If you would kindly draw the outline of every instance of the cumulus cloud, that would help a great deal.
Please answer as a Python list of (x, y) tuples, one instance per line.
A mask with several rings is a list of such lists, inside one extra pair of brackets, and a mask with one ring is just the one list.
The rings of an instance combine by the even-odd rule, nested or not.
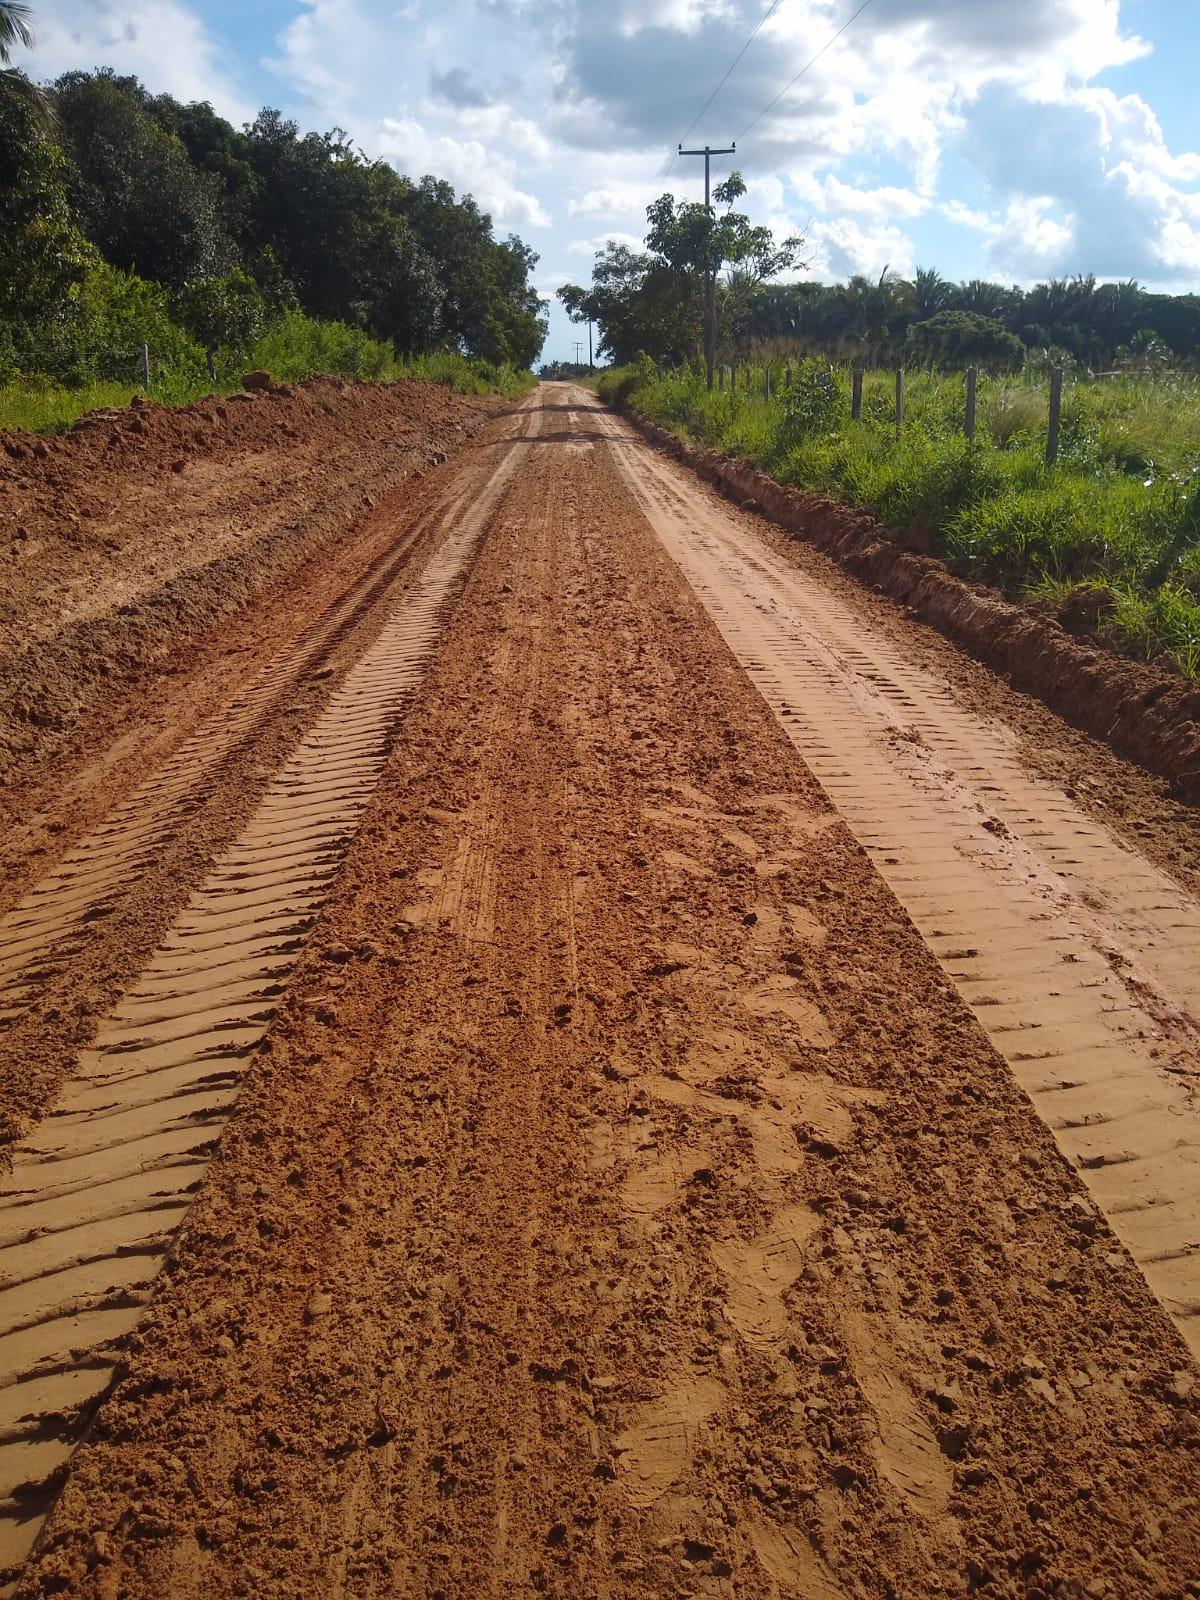
[(434, 69), (431, 74), (431, 85), (434, 95), (458, 107), (482, 108), (493, 104), (493, 98), (471, 74), (462, 67), (453, 67), (441, 73)]
[(488, 150), (480, 141), (455, 139), (451, 135), (431, 133), (413, 118), (382, 118), (374, 140), (377, 152), (402, 171), (414, 176), (429, 173), (445, 178), (464, 191), (469, 191), (501, 227), (548, 227), (551, 219), (536, 196), (518, 187), (514, 181), (515, 163)]
[(236, 61), (231, 49), (218, 43), (195, 13), (177, 0), (57, 0), (56, 5), (36, 8), (34, 49), (14, 51), (14, 63), (42, 81), (69, 71), (107, 66), (138, 77), (156, 91), (168, 93), (185, 102), (209, 100), (217, 111), (239, 124), (255, 114), (251, 101), (240, 92), (236, 82)]

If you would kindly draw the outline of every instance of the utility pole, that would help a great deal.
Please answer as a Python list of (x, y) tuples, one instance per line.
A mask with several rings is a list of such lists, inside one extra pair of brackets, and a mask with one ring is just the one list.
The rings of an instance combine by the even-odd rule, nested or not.
[(575, 363), (577, 367), (582, 365), (581, 359), (582, 339), (573, 341), (575, 352)]
[[(714, 382), (716, 331), (716, 303), (715, 299), (716, 267), (706, 268), (704, 327), (705, 358), (707, 387), (711, 392)], [(706, 146), (701, 149), (684, 150), (680, 143), (678, 150), (679, 156), (703, 156), (705, 179), (705, 206), (711, 213), (710, 162), (713, 155), (736, 154), (736, 140), (730, 147), (716, 148)]]

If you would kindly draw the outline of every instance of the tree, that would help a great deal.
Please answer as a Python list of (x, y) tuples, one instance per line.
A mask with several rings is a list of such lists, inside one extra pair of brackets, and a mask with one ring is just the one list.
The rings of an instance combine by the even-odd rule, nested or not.
[(918, 268), (911, 283), (909, 297), (911, 308), (918, 321), (925, 321), (950, 307), (954, 292), (953, 286), (949, 283), (934, 269)]
[(227, 275), (192, 279), (177, 295), (176, 304), (179, 320), (200, 344), (212, 362), (219, 348), (226, 347), (239, 353), (247, 349), (263, 328), (265, 317), (264, 300), (256, 284), (240, 267)]
[(214, 181), (195, 170), (180, 140), (162, 131), (147, 109), (147, 98), (138, 81), (106, 72), (66, 74), (54, 83), (53, 98), (60, 132), (70, 160), (69, 189), (84, 232), (111, 264), (178, 289), (192, 277), (218, 273), (233, 265), (234, 251), (220, 224)]
[[(777, 245), (769, 228), (752, 225), (746, 215), (732, 211), (733, 204), (747, 192), (740, 173), (734, 172), (714, 190), (714, 204), (728, 208), (720, 215), (714, 208), (693, 202), (677, 203), (672, 195), (663, 195), (646, 210), (649, 227), (645, 242), (653, 255), (684, 279), (698, 310), (711, 300), (718, 275), (726, 266), (736, 273), (725, 285), (735, 306), (749, 295), (764, 281), (798, 264), (803, 241), (795, 236)], [(711, 312), (705, 319), (704, 355), (708, 385), (712, 388), (717, 335), (716, 318)]]
[(615, 365), (627, 365), (643, 350), (657, 362), (678, 363), (694, 352), (700, 332), (691, 287), (683, 274), (647, 253), (635, 251), (623, 244), (611, 242), (596, 254), (591, 289), (569, 284), (559, 288), (558, 297), (570, 313), (570, 306), (588, 306), (600, 332), (598, 353), (607, 354)]
[[(97, 258), (74, 219), (67, 191), (68, 166), (60, 148), (48, 137), (41, 106), (35, 94), (0, 94), (0, 167), (7, 177), (0, 189), (0, 359), (24, 369), (69, 376), (78, 366), (80, 287)], [(12, 77), (28, 84), (23, 74), (13, 72)]]
[(11, 60), (11, 49), (17, 45), (28, 47), (33, 44), (33, 32), (30, 23), (31, 7), (16, 0), (0, 0), (0, 64), (7, 67)]
[(954, 368), (977, 366), (996, 372), (1018, 371), (1024, 361), (1025, 347), (1017, 336), (1008, 332), (999, 321), (967, 312), (950, 310), (940, 312), (927, 320), (910, 325), (906, 337), (906, 355), (915, 363)]
[(579, 286), (567, 284), (560, 287), (555, 293), (562, 304), (569, 320), (576, 325), (589, 324), (589, 370), (592, 365), (592, 352), (591, 325), (596, 321), (596, 309), (592, 297), (588, 291)]
[(877, 281), (860, 274), (852, 277), (841, 292), (846, 311), (846, 332), (866, 351), (869, 364), (875, 366), (883, 349), (893, 338), (902, 320), (912, 309), (911, 286), (889, 267), (885, 266)]

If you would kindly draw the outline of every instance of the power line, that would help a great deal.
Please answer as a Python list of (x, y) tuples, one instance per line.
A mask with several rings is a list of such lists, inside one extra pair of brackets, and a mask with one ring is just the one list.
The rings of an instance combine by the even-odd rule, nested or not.
[(774, 108), (841, 37), (858, 17), (867, 9), (873, 0), (862, 0), (863, 1), (847, 20), (789, 82), (752, 120), (737, 136), (737, 140), (743, 138), (769, 111)]
[[(782, 0), (773, 0), (743, 44), (740, 50), (707, 100), (679, 141), (680, 146), (688, 138), (707, 112), (758, 34), (782, 3)], [(678, 149), (672, 156), (666, 172), (668, 176), (678, 154)]]

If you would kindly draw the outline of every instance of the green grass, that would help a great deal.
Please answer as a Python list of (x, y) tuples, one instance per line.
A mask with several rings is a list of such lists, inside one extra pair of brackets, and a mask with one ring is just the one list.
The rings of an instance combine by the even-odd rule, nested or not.
[[(177, 365), (153, 363), (149, 398), (162, 404), (180, 406), (211, 393), (230, 393), (240, 388), (243, 372), (264, 369), (278, 382), (291, 382), (326, 374), (383, 382), (404, 379), (446, 384), (460, 394), (520, 396), (535, 383), (531, 373), (452, 352), (404, 359), (397, 357), (390, 343), (370, 339), (362, 330), (341, 323), (316, 321), (297, 312), (282, 318), (247, 351), (218, 353), (215, 384), (202, 363)], [(63, 430), (90, 410), (127, 405), (140, 388), (133, 383), (95, 382), (71, 388), (35, 374), (0, 383), (0, 428), (46, 432)]]
[(894, 374), (866, 374), (861, 422), (850, 420), (850, 372), (803, 361), (792, 366), (789, 389), (780, 366), (773, 369), (774, 394), (766, 399), (762, 368), (739, 368), (737, 393), (709, 393), (696, 373), (657, 377), (631, 367), (602, 376), (601, 398), (630, 400), (644, 414), (696, 442), (754, 462), (782, 482), (825, 493), (877, 515), (887, 526), (921, 529), (955, 572), (992, 583), (1010, 595), (1069, 609), (1071, 593), (1084, 585), (1097, 590), (1095, 629), (1117, 648), (1146, 659), (1162, 658), (1188, 675), (1200, 678), (1200, 383), (1191, 378), (1082, 380), (1064, 394), (1060, 460), (1050, 468), (1044, 458), (1049, 385), (1035, 377), (980, 378), (975, 441), (963, 438), (965, 399), (962, 375), (908, 374), (906, 382), (906, 424), (896, 429)]

